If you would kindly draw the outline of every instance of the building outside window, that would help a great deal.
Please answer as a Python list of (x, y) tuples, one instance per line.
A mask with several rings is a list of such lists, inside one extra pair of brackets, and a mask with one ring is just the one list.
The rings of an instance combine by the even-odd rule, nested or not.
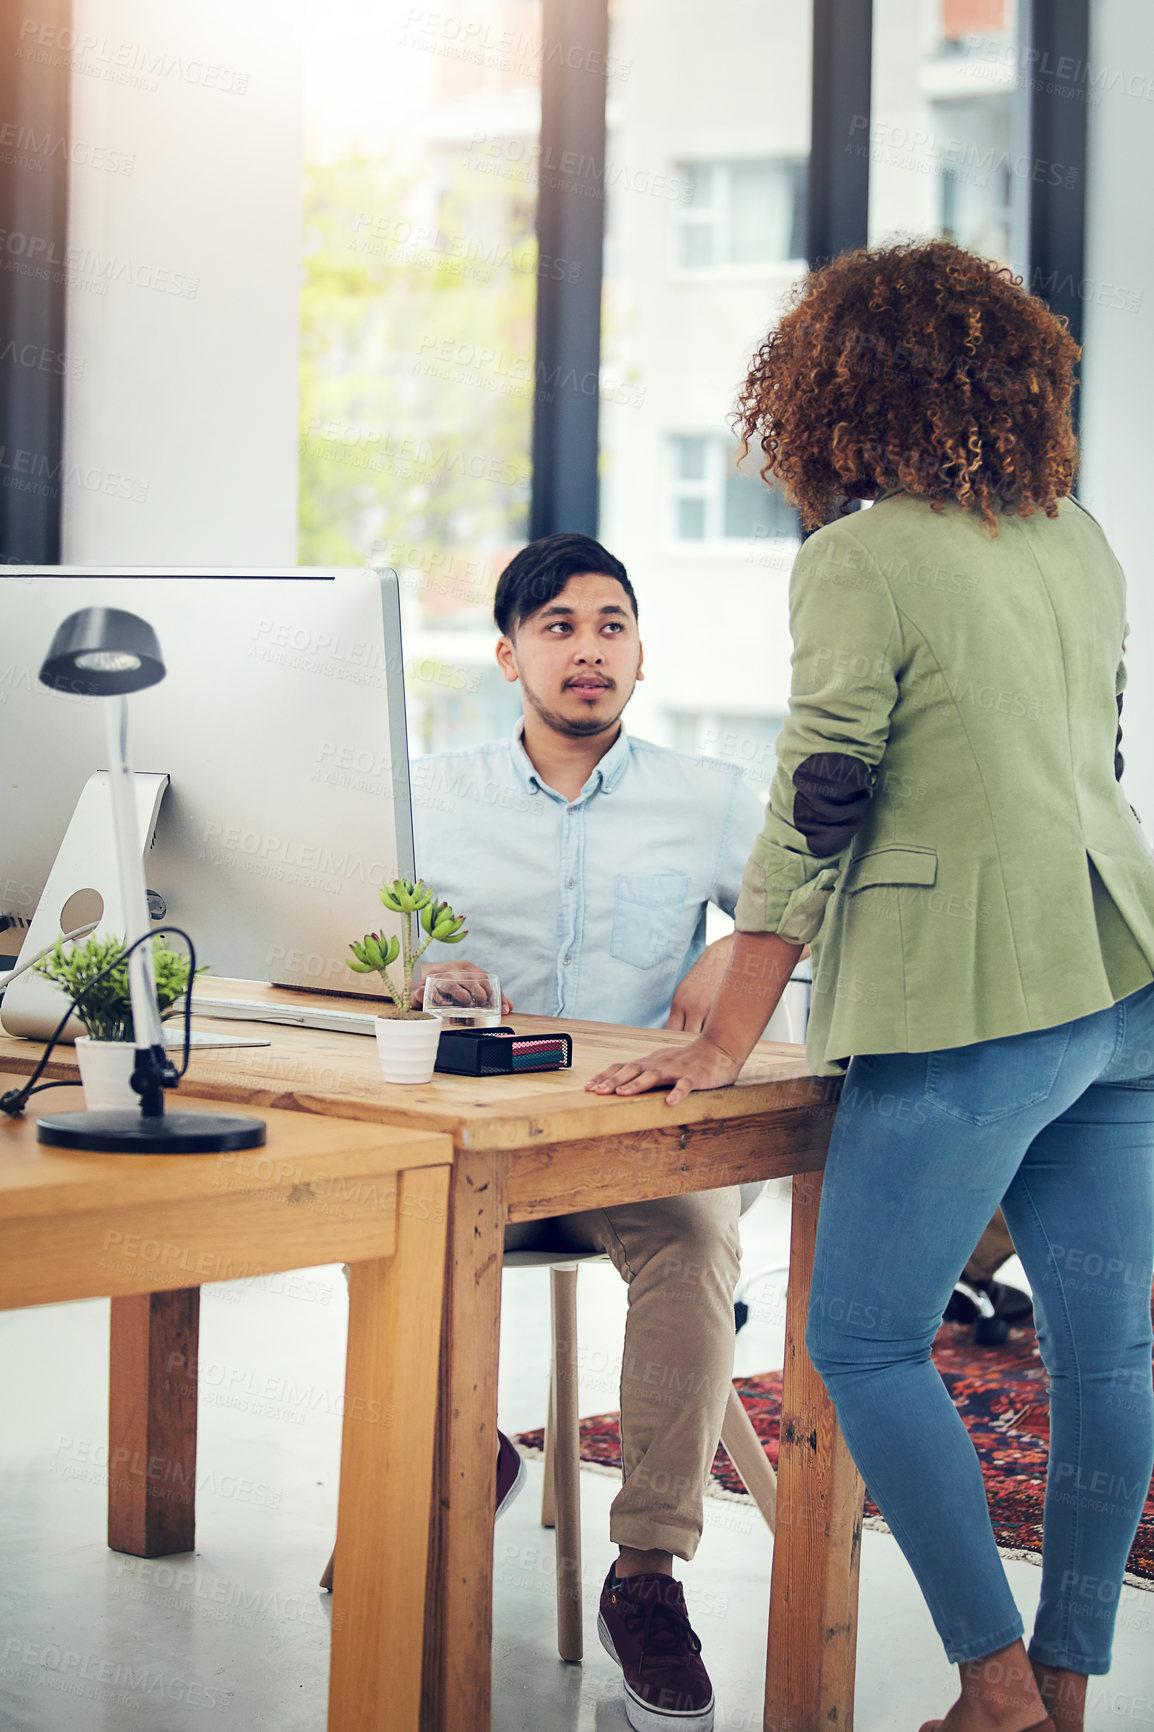
[(681, 214), (679, 262), (683, 268), (692, 269), (803, 259), (805, 250), (806, 161), (765, 157), (742, 160), (685, 162), (678, 167), (686, 189)]
[(870, 158), (869, 240), (872, 245), (898, 238), (946, 236), (962, 246), (1022, 270), (1026, 261), (1026, 214), (1032, 162), (1028, 152), (1017, 0), (875, 0), (872, 111), (868, 124), (863, 116), (852, 145)]
[(608, 93), (610, 175), (606, 177), (606, 252), (602, 308), (602, 373), (628, 382), (629, 394), (602, 395), (600, 410), (600, 538), (627, 566), (639, 599), (646, 674), (627, 712), (630, 729), (663, 745), (703, 749), (677, 716), (757, 716), (785, 711), (789, 692), (788, 578), (798, 537), (796, 520), (781, 496), (761, 481), (756, 449), (738, 472), (731, 423), (737, 392), (753, 356), (804, 271), (803, 215), (811, 124), (812, 6), (795, 0), (767, 0), (715, 8), (703, 30), (701, 0), (614, 0), (610, 10), (610, 59), (632, 71)]
[(779, 489), (768, 487), (758, 474), (758, 454), (752, 450), (741, 469), (737, 468), (738, 447), (731, 438), (709, 435), (676, 435), (671, 438), (672, 464), (673, 536), (680, 542), (775, 537), (800, 543), (801, 535), (798, 514), (788, 505)]
[(1012, 114), (1009, 94), (998, 98), (959, 98), (934, 104), (935, 119), (948, 133), (951, 144), (949, 157), (940, 163), (940, 231), (945, 236), (977, 252), (1010, 262), (1014, 251), (1014, 216), (1011, 135)]

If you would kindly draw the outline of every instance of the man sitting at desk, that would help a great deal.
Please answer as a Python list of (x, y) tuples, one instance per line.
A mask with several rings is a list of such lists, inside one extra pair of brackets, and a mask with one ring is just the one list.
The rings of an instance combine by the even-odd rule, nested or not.
[[(706, 908), (711, 902), (732, 914), (750, 847), (764, 818), (761, 804), (738, 770), (631, 739), (620, 721), (643, 667), (636, 600), (623, 565), (594, 539), (559, 533), (529, 544), (506, 568), (496, 589), (497, 659), (507, 680), (521, 684), (523, 715), (511, 738), (476, 750), (436, 755), (412, 766), (416, 866), (442, 898), (467, 913), (470, 953), (477, 966), (497, 974), (512, 1004), (525, 1013), (699, 1031), (724, 971), (731, 939), (704, 946)], [(713, 1694), (671, 1560), (693, 1558), (702, 1529), (702, 1498), (722, 1426), (734, 1349), (733, 1294), (739, 1267), (739, 1190), (733, 1188), (582, 1213), (512, 1231), (522, 1246), (545, 1225), (548, 1244), (607, 1253), (630, 1288), (621, 1387), (623, 1485), (611, 1508), (610, 1537), (621, 1549), (601, 1594), (602, 1638), (624, 1669), (627, 1715), (633, 1727), (706, 1732), (713, 1724)], [(434, 945), (425, 972), (462, 966), (459, 954)], [(502, 1463), (512, 1462), (512, 1445), (502, 1438)]]

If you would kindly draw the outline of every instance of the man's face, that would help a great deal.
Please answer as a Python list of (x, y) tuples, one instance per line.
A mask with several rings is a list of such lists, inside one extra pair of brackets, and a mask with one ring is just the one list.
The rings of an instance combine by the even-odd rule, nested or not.
[(590, 573), (573, 576), (554, 600), (519, 622), (512, 637), (500, 638), (496, 656), (507, 680), (522, 682), (525, 710), (532, 710), (555, 732), (570, 737), (587, 737), (615, 727), (641, 673), (642, 651), (637, 624), (628, 596), (616, 579), (603, 574)]

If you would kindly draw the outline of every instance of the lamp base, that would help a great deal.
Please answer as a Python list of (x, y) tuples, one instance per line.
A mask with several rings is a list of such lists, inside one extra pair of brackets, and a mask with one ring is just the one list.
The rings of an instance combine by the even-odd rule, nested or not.
[(172, 1112), (158, 1118), (147, 1118), (133, 1109), (67, 1112), (38, 1119), (38, 1142), (56, 1147), (125, 1154), (197, 1154), (239, 1150), (262, 1146), (267, 1142), (265, 1121), (245, 1116), (210, 1113)]

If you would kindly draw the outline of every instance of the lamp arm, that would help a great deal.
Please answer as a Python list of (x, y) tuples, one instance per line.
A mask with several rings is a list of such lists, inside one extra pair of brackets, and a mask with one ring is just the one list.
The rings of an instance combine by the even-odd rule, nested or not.
[[(125, 926), (124, 941), (127, 947), (153, 930), (148, 910), (143, 861), (137, 829), (134, 786), (127, 751), (127, 703), (124, 695), (103, 698), (115, 845)], [(136, 1051), (157, 1047), (164, 1051), (164, 1038), (158, 1004), (151, 945), (142, 942), (132, 951), (127, 962)]]

